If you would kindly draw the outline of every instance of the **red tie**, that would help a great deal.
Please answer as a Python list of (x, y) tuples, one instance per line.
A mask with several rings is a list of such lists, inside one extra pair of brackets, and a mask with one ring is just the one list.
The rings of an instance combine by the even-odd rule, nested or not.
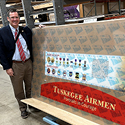
[[(20, 56), (22, 61), (25, 61), (26, 57), (23, 49), (20, 41), (19, 42), (19, 37), (17, 41), (18, 42), (16, 42), (19, 50)], [(15, 40), (17, 36), (17, 30), (16, 28), (15, 35)]]

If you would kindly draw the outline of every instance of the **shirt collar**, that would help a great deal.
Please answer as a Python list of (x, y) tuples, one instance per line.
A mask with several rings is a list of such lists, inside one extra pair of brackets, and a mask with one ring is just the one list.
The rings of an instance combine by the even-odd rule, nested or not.
[[(14, 32), (17, 30), (9, 24), (10, 27), (13, 33)], [(19, 27), (18, 26), (17, 31), (19, 31)]]

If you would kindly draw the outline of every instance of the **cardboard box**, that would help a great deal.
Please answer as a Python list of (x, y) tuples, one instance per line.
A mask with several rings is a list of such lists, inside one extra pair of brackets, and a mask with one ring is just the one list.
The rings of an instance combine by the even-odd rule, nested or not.
[[(124, 79), (124, 75), (125, 37), (125, 23), (124, 19), (120, 19), (116, 20), (104, 21), (88, 24), (84, 24), (62, 25), (58, 26), (46, 27), (42, 29), (37, 28), (33, 29), (33, 53), (34, 57), (33, 70), (32, 95), (32, 97), (39, 100), (62, 109), (79, 116), (102, 125), (110, 123), (111, 125), (115, 125), (116, 123), (123, 124), (125, 122), (121, 120), (124, 116), (125, 110), (125, 106)], [(80, 60), (82, 56), (82, 60), (81, 64), (87, 66), (89, 72), (87, 72), (86, 74), (86, 70), (78, 70), (76, 58)], [(70, 71), (71, 67), (69, 68), (66, 60), (68, 57), (70, 62), (74, 58), (72, 73)], [(100, 73), (104, 74), (97, 74), (95, 70), (97, 70), (97, 66), (103, 67)], [(85, 104), (83, 108), (81, 102), (89, 102), (89, 109)], [(95, 111), (89, 111), (91, 106), (94, 106)], [(85, 74), (81, 77), (79, 73), (80, 71), (84, 73), (85, 71)], [(103, 86), (102, 82), (109, 83), (107, 86)], [(65, 77), (68, 73), (72, 76), (75, 78), (70, 78), (70, 76)], [(92, 77), (97, 80), (97, 83), (90, 79)], [(94, 100), (98, 101), (98, 103), (89, 101)], [(88, 61), (85, 63), (83, 56)], [(83, 77), (84, 82), (79, 81)], [(101, 105), (104, 100), (105, 106)], [(75, 76), (70, 74), (75, 73)], [(113, 78), (113, 73), (116, 75)], [(68, 92), (68, 95), (63, 93)], [(99, 104), (100, 100), (101, 102), (100, 107)], [(61, 60), (61, 66), (59, 61)], [(100, 60), (101, 64), (98, 64)], [(98, 76), (102, 76), (99, 79)], [(82, 99), (84, 94), (84, 100)], [(87, 101), (88, 97), (90, 100)], [(90, 56), (92, 58), (87, 58)], [(110, 61), (112, 62), (110, 66)], [(112, 89), (112, 84), (114, 86)], [(55, 58), (58, 57), (58, 60)], [(57, 60), (58, 66), (56, 63)], [(115, 74), (113, 71), (115, 70)], [(59, 73), (62, 72), (62, 74)]]

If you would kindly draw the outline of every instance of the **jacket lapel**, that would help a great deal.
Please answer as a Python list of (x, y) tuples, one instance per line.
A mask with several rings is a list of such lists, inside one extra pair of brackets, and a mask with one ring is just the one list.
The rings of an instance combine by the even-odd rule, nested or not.
[(19, 26), (19, 29), (21, 34), (25, 40), (27, 44), (27, 37), (25, 32), (24, 31), (24, 27)]
[(10, 27), (8, 24), (7, 29), (7, 33), (9, 37), (10, 40), (15, 43), (14, 37)]

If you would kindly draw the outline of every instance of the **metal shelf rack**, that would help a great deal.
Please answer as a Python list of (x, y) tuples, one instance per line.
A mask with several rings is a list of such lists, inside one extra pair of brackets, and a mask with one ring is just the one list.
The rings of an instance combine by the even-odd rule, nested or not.
[[(53, 21), (49, 22), (43, 22), (43, 24), (52, 23), (53, 25), (53, 23), (57, 25), (62, 25), (66, 23), (66, 22), (70, 22), (70, 20), (65, 20), (64, 17), (63, 6), (77, 4), (83, 4), (84, 7), (84, 3), (85, 4), (91, 3), (93, 2), (94, 4), (91, 10), (90, 11), (94, 8), (95, 8), (95, 16), (97, 16), (96, 9), (96, 1), (98, 0), (78, 0), (80, 1), (72, 0), (55, 0), (45, 1), (42, 3), (42, 1), (37, 2), (37, 4), (45, 4), (43, 3), (45, 2), (49, 2), (47, 3), (51, 2), (53, 7), (53, 9), (49, 10), (41, 10), (43, 9), (36, 11), (34, 11), (33, 6), (32, 0), (16, 0), (15, 2), (19, 3), (11, 6), (11, 7), (22, 8), (23, 14), (25, 18), (26, 25), (30, 27), (31, 29), (35, 27), (35, 25), (39, 25), (41, 23), (35, 23), (34, 20), (33, 16), (37, 14), (46, 14), (55, 12), (54, 13), (55, 19), (54, 23)], [(1, 19), (2, 19), (3, 26), (9, 25), (8, 24), (7, 17), (6, 12), (7, 14), (6, 0), (0, 0)], [(121, 14), (120, 7), (121, 1), (123, 0), (117, 0), (119, 3), (119, 14)], [(72, 19), (71, 21), (73, 22), (74, 20), (74, 22), (78, 19)], [(10, 1), (14, 2), (14, 0), (8, 0), (8, 2)], [(77, 20), (81, 20), (83, 19), (79, 19)], [(83, 11), (84, 11), (84, 9), (83, 7)], [(104, 1), (106, 0), (102, 0)], [(107, 3), (108, 5), (108, 2)]]

